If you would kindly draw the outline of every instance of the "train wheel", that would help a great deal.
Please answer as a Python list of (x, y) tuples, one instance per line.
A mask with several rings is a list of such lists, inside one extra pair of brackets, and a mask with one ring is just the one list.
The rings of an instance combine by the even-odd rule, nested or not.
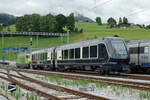
[(57, 70), (59, 71), (63, 71), (64, 72), (65, 71), (65, 67), (62, 65), (60, 66), (58, 66)]
[(101, 67), (98, 72), (100, 72), (98, 73), (102, 75), (106, 73), (105, 72)]

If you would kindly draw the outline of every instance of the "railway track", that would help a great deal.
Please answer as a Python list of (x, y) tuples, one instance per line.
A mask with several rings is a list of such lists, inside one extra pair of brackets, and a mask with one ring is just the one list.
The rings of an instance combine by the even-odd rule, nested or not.
[(56, 75), (62, 78), (73, 79), (77, 79), (90, 80), (92, 82), (103, 82), (107, 83), (111, 85), (122, 85), (120, 86), (128, 87), (140, 90), (150, 91), (150, 81), (149, 83), (147, 82), (138, 82), (132, 81), (113, 79), (109, 79), (106, 77), (103, 78), (99, 77), (95, 77), (86, 75), (72, 74), (69, 73), (65, 74), (67, 73), (53, 72), (42, 71), (36, 70), (30, 70), (18, 69), (14, 69), (17, 70), (20, 72), (23, 72), (33, 74), (44, 75), (48, 75), (52, 76)]
[[(41, 95), (48, 98), (48, 100), (110, 100), (110, 99), (98, 96), (97, 96), (90, 94), (74, 90), (62, 87), (48, 83), (35, 79), (25, 76), (19, 72), (17, 71), (19, 70), (15, 70), (18, 74), (19, 75), (10, 74), (3, 72), (0, 73), (4, 74), (8, 76), (8, 78), (3, 78), (5, 77), (0, 76), (0, 78), (2, 78), (8, 81), (10, 81), (17, 84), (22, 87), (29, 90), (34, 91), (37, 93), (43, 94)], [(19, 82), (19, 81), (16, 80), (19, 79), (31, 82), (39, 85), (43, 87), (44, 87), (58, 91), (64, 92), (67, 93), (67, 96), (59, 97), (58, 95), (56, 96), (57, 95), (52, 95), (41, 91), (37, 89), (35, 89), (29, 86), (24, 85), (24, 84)]]
[(22, 88), (23, 88), (27, 90), (36, 92), (36, 93), (41, 95), (42, 96), (48, 98), (45, 100), (63, 100), (61, 99), (56, 97), (50, 94), (46, 94), (48, 93), (42, 91), (38, 89), (33, 88), (30, 86), (24, 84), (20, 82), (8, 75), (8, 77), (5, 77), (0, 75), (0, 78), (9, 82), (15, 83), (16, 84)]
[[(87, 75), (98, 76), (102, 76), (107, 77), (105, 76), (111, 77), (120, 78), (133, 79), (146, 80), (150, 80), (150, 75), (136, 74), (126, 74), (112, 75), (101, 75), (98, 73), (92, 72), (88, 72), (84, 71), (86, 72), (82, 71), (78, 71), (76, 72), (71, 72), (74, 74), (80, 74)], [(67, 73), (68, 73), (68, 72), (67, 71)]]
[[(119, 78), (132, 79), (145, 80), (150, 80), (150, 75), (136, 74), (127, 74), (113, 75), (100, 75), (99, 73), (88, 71), (81, 71), (71, 72), (67, 72), (53, 71), (42, 71), (40, 72), (45, 72), (46, 74), (52, 72), (68, 73), (71, 74), (75, 74), (79, 75), (77, 74), (87, 75), (96, 76), (109, 77)], [(39, 70), (29, 70), (32, 71), (41, 71)], [(22, 70), (27, 70), (25, 69), (19, 69)], [(7, 68), (3, 68), (1, 69), (5, 69)]]

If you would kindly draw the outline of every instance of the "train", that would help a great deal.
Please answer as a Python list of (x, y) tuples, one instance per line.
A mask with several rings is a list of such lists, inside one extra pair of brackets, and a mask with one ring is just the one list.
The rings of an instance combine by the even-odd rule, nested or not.
[(150, 73), (150, 40), (131, 40), (127, 42), (127, 47), (130, 54), (130, 64), (132, 72), (136, 73), (139, 72), (146, 73)]
[(92, 40), (89, 40), (77, 43), (69, 44), (61, 46), (53, 47), (24, 53), (20, 53), (17, 55), (16, 66), (20, 68), (24, 68), (41, 69), (55, 70), (64, 71), (71, 71), (78, 70), (89, 71), (93, 71), (97, 72), (101, 74), (120, 73), (130, 73), (130, 65), (129, 67), (130, 56), (124, 40), (119, 37), (106, 37), (104, 38), (100, 38)]

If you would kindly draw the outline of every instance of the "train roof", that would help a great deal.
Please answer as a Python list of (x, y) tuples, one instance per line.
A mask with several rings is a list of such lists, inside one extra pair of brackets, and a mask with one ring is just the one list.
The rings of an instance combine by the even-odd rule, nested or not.
[(28, 52), (21, 52), (17, 53), (17, 55), (26, 55), (31, 53)]
[(54, 50), (55, 47), (50, 47), (52, 48), (47, 48), (38, 50), (32, 51), (32, 54), (41, 53), (48, 51)]
[(61, 46), (56, 48), (56, 50), (67, 49), (75, 48), (83, 46), (95, 45), (99, 44), (99, 42), (105, 43), (105, 41), (112, 40), (117, 40), (115, 39), (123, 40), (119, 37), (107, 37), (103, 38), (99, 38), (97, 39), (84, 41), (77, 43), (70, 44)]
[(148, 40), (127, 40), (126, 43), (129, 44), (136, 44), (140, 42), (141, 43), (150, 43), (150, 39), (146, 39)]
[(48, 48), (38, 50), (32, 51), (32, 54), (41, 53), (54, 50), (56, 47), (56, 50), (67, 49), (69, 49), (73, 47), (79, 47), (83, 46), (96, 45), (100, 42), (104, 43), (105, 41), (112, 40), (116, 39), (115, 40), (117, 39), (122, 40), (120, 37), (106, 37), (104, 38), (100, 38), (92, 40), (83, 41), (78, 43), (69, 44), (61, 46)]

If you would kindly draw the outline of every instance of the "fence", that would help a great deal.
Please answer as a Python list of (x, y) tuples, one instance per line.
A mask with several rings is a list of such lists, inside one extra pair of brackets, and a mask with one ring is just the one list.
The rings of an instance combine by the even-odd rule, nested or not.
[(36, 35), (41, 36), (45, 36), (49, 37), (54, 36), (54, 37), (67, 36), (67, 33), (55, 33), (41, 32), (6, 32), (0, 31), (0, 36), (4, 35), (7, 36), (38, 36)]

